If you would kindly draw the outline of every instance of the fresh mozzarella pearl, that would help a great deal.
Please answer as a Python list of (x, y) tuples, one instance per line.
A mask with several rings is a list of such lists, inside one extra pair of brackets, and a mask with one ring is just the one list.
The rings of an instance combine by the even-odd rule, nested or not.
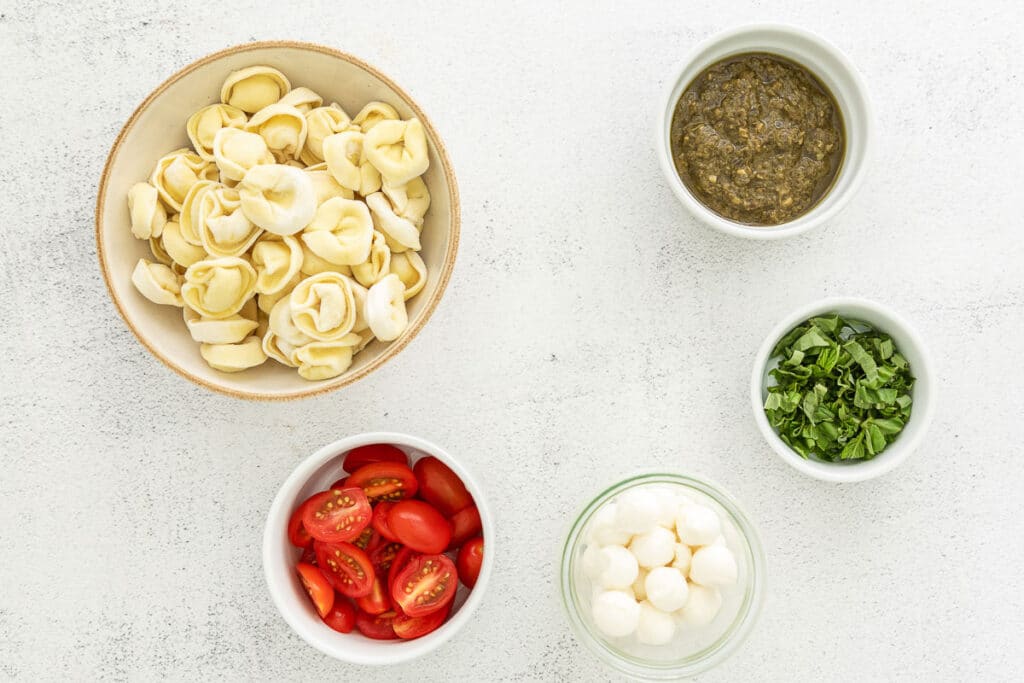
[(650, 571), (645, 580), (645, 591), (647, 600), (655, 607), (666, 612), (670, 612), (680, 609), (687, 603), (688, 595), (688, 586), (685, 577), (679, 570), (669, 567), (660, 567)]
[(703, 586), (691, 583), (689, 587), (689, 597), (684, 606), (676, 614), (682, 623), (692, 626), (701, 626), (709, 624), (716, 616), (721, 606), (722, 598), (717, 588)]
[(671, 564), (671, 566), (686, 574), (690, 571), (692, 553), (690, 548), (686, 544), (680, 543), (675, 544), (675, 556)]
[(633, 595), (639, 600), (645, 600), (647, 596), (646, 595), (645, 581), (649, 571), (645, 569), (640, 569), (637, 578), (632, 585)]
[(659, 499), (648, 490), (642, 489), (634, 489), (624, 493), (616, 502), (617, 507), (615, 521), (616, 525), (620, 530), (633, 534), (641, 534), (646, 532), (656, 525), (660, 510)]
[(675, 527), (675, 522), (676, 512), (680, 505), (678, 494), (670, 489), (659, 489), (653, 492), (658, 506), (658, 510), (656, 520), (657, 524), (673, 531)]
[(597, 595), (592, 604), (592, 615), (596, 626), (601, 632), (610, 637), (620, 637), (629, 635), (635, 631), (638, 624), (640, 612), (640, 606), (630, 594), (615, 590), (603, 592)]
[(675, 632), (675, 621), (671, 615), (655, 608), (648, 602), (641, 602), (639, 616), (636, 632), (637, 640), (641, 643), (652, 645), (663, 645), (671, 640)]
[(656, 526), (646, 533), (634, 537), (630, 545), (631, 550), (640, 566), (648, 568), (664, 566), (673, 560), (675, 552), (675, 533), (663, 527)]
[(693, 554), (690, 571), (690, 579), (694, 582), (706, 586), (722, 586), (731, 585), (736, 582), (738, 570), (736, 561), (732, 553), (727, 546), (714, 544), (700, 548)]
[(604, 559), (600, 552), (600, 547), (594, 544), (589, 544), (582, 554), (581, 561), (583, 572), (589, 579), (593, 580), (598, 578), (604, 570), (605, 564)]
[(625, 589), (630, 587), (638, 576), (638, 567), (637, 560), (631, 552), (622, 546), (605, 546), (600, 551), (603, 568), (598, 580), (603, 587), (611, 589)]
[(589, 527), (587, 538), (588, 542), (599, 545), (626, 545), (632, 535), (617, 528), (615, 521), (617, 512), (616, 503), (610, 503), (596, 511)]
[(712, 543), (720, 533), (720, 523), (718, 515), (711, 509), (702, 505), (694, 505), (683, 506), (677, 513), (676, 530), (680, 540), (690, 546), (702, 546)]

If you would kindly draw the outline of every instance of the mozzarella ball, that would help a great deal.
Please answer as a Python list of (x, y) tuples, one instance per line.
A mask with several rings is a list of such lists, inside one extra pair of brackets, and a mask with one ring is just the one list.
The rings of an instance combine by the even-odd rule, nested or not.
[(660, 567), (650, 571), (645, 580), (645, 589), (646, 599), (655, 607), (665, 612), (670, 612), (680, 609), (688, 602), (688, 586), (685, 577), (679, 570), (669, 567)]
[(675, 614), (681, 622), (689, 626), (705, 626), (713, 621), (721, 606), (722, 598), (718, 589), (714, 587), (709, 587), (691, 583), (689, 587), (689, 597), (684, 606)]
[(689, 546), (678, 542), (675, 546), (675, 556), (670, 566), (677, 569), (685, 575), (690, 571), (692, 552)]
[(637, 600), (646, 600), (646, 593), (645, 582), (648, 574), (648, 570), (640, 568), (637, 578), (632, 585), (632, 591)]
[(587, 578), (594, 580), (598, 578), (604, 570), (605, 562), (603, 557), (600, 552), (600, 547), (595, 544), (589, 544), (584, 551), (581, 557), (581, 565), (584, 573)]
[(615, 523), (620, 530), (634, 534), (641, 534), (647, 532), (656, 525), (660, 510), (660, 502), (652, 492), (641, 488), (629, 490), (617, 499)]
[(693, 555), (689, 575), (693, 582), (706, 586), (725, 586), (734, 584), (737, 578), (738, 570), (735, 558), (727, 546), (714, 544), (699, 548)]
[(622, 546), (606, 546), (600, 549), (600, 560), (603, 564), (602, 570), (598, 578), (598, 583), (602, 586), (609, 589), (625, 589), (630, 587), (638, 576), (638, 567), (637, 560), (631, 552)]
[(638, 624), (640, 612), (640, 606), (633, 597), (623, 591), (603, 591), (597, 595), (592, 604), (592, 615), (596, 626), (601, 632), (610, 637), (620, 637), (629, 635), (635, 631)]
[(655, 608), (648, 602), (641, 602), (636, 633), (637, 640), (641, 643), (652, 645), (662, 645), (670, 641), (675, 633), (675, 619), (669, 614)]
[(625, 546), (631, 538), (631, 534), (621, 530), (616, 526), (617, 507), (615, 503), (609, 503), (596, 511), (590, 523), (587, 535), (587, 541), (597, 545), (618, 545)]
[(676, 520), (676, 531), (681, 541), (690, 546), (702, 546), (712, 543), (720, 533), (720, 521), (718, 515), (708, 507), (696, 504), (683, 507), (678, 512)]
[(680, 506), (679, 494), (669, 488), (655, 490), (654, 494), (658, 504), (657, 524), (670, 530), (674, 530), (676, 521), (676, 513)]
[(675, 533), (663, 527), (656, 526), (646, 533), (633, 537), (629, 547), (630, 551), (634, 554), (639, 565), (646, 568), (661, 567), (672, 561), (675, 553)]

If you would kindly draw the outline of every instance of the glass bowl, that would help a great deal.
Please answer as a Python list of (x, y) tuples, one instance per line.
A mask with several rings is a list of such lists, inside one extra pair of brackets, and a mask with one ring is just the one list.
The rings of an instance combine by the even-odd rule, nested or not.
[[(627, 675), (644, 680), (671, 680), (695, 675), (708, 670), (725, 660), (740, 646), (754, 626), (764, 597), (766, 561), (757, 532), (737, 502), (717, 485), (689, 476), (667, 473), (643, 473), (628, 478), (603, 491), (585, 506), (570, 527), (563, 545), (560, 566), (560, 593), (567, 616), (579, 640), (609, 666)], [(696, 501), (717, 511), (722, 525), (722, 533), (737, 562), (738, 576), (736, 584), (721, 589), (722, 605), (715, 619), (705, 627), (682, 627), (668, 644), (655, 646), (637, 644), (632, 638), (608, 638), (597, 629), (591, 616), (592, 587), (582, 568), (582, 555), (587, 546), (586, 533), (596, 511), (632, 488), (651, 487), (675, 489)]]

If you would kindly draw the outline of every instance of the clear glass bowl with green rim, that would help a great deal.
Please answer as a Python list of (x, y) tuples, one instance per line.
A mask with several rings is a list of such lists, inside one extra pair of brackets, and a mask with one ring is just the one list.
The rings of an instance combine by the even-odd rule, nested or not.
[[(564, 609), (578, 639), (602, 661), (618, 671), (640, 680), (673, 680), (702, 673), (721, 663), (737, 650), (751, 631), (759, 614), (765, 591), (766, 559), (756, 529), (738, 503), (718, 485), (694, 477), (670, 473), (650, 472), (632, 476), (606, 489), (585, 505), (570, 527), (563, 544), (560, 566), (560, 592)], [(738, 576), (736, 584), (721, 589), (722, 605), (714, 620), (705, 626), (681, 626), (668, 644), (656, 646), (639, 644), (633, 636), (610, 638), (602, 634), (594, 624), (590, 607), (594, 589), (582, 569), (582, 555), (587, 546), (587, 529), (596, 512), (626, 492), (639, 487), (648, 487), (675, 490), (716, 511), (722, 524), (722, 535), (737, 560)]]

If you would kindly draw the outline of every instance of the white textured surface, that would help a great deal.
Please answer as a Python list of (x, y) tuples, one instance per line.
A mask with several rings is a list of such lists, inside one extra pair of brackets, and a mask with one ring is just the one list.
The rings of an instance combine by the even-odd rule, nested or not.
[[(97, 4), (82, 10), (63, 2), (0, 3), (0, 58), (6, 77), (0, 104), (0, 265), (3, 415), (0, 420), (0, 677), (351, 680), (594, 680), (612, 678), (570, 635), (554, 590), (555, 560), (568, 513), (588, 496), (635, 467), (662, 467), (712, 476), (743, 501), (762, 531), (771, 569), (770, 591), (759, 627), (741, 652), (705, 680), (1008, 679), (1024, 667), (1024, 565), (1020, 423), (1024, 408), (1024, 292), (1020, 165), (1024, 158), (1021, 8), (1014, 2), (818, 3), (652, 3), (627, 11), (623, 3), (573, 3), (560, 12), (520, 3), (281, 3), (248, 13), (211, 2)], [(95, 258), (92, 218), (97, 179), (110, 143), (135, 105), (168, 74), (208, 52), (257, 37), (320, 41), (362, 56), (405, 85), (431, 115), (449, 145), (463, 194), (463, 241), (450, 291), (420, 338), (376, 375), (342, 392), (299, 403), (245, 404), (192, 386), (146, 354), (108, 302)], [(277, 486), (301, 457), (338, 436), (373, 429), (403, 430), (436, 440), (478, 473), (499, 516), (496, 575), (478, 617), (454, 642), (422, 662), (384, 671), (354, 671), (313, 651), (292, 634), (270, 604), (259, 563), (262, 520)], [(880, 142), (871, 175), (848, 211), (821, 231), (784, 243), (739, 242), (697, 226), (674, 201), (658, 170), (650, 139), (656, 100), (673, 65), (699, 38), (753, 19), (789, 21), (824, 34), (845, 50), (867, 78), (877, 108)], [(881, 480), (850, 486), (822, 485), (787, 468), (758, 437), (747, 402), (748, 364), (764, 333), (789, 309), (814, 297), (859, 294), (891, 303), (914, 322), (931, 344), (941, 379), (940, 409), (926, 445), (906, 465)]]

